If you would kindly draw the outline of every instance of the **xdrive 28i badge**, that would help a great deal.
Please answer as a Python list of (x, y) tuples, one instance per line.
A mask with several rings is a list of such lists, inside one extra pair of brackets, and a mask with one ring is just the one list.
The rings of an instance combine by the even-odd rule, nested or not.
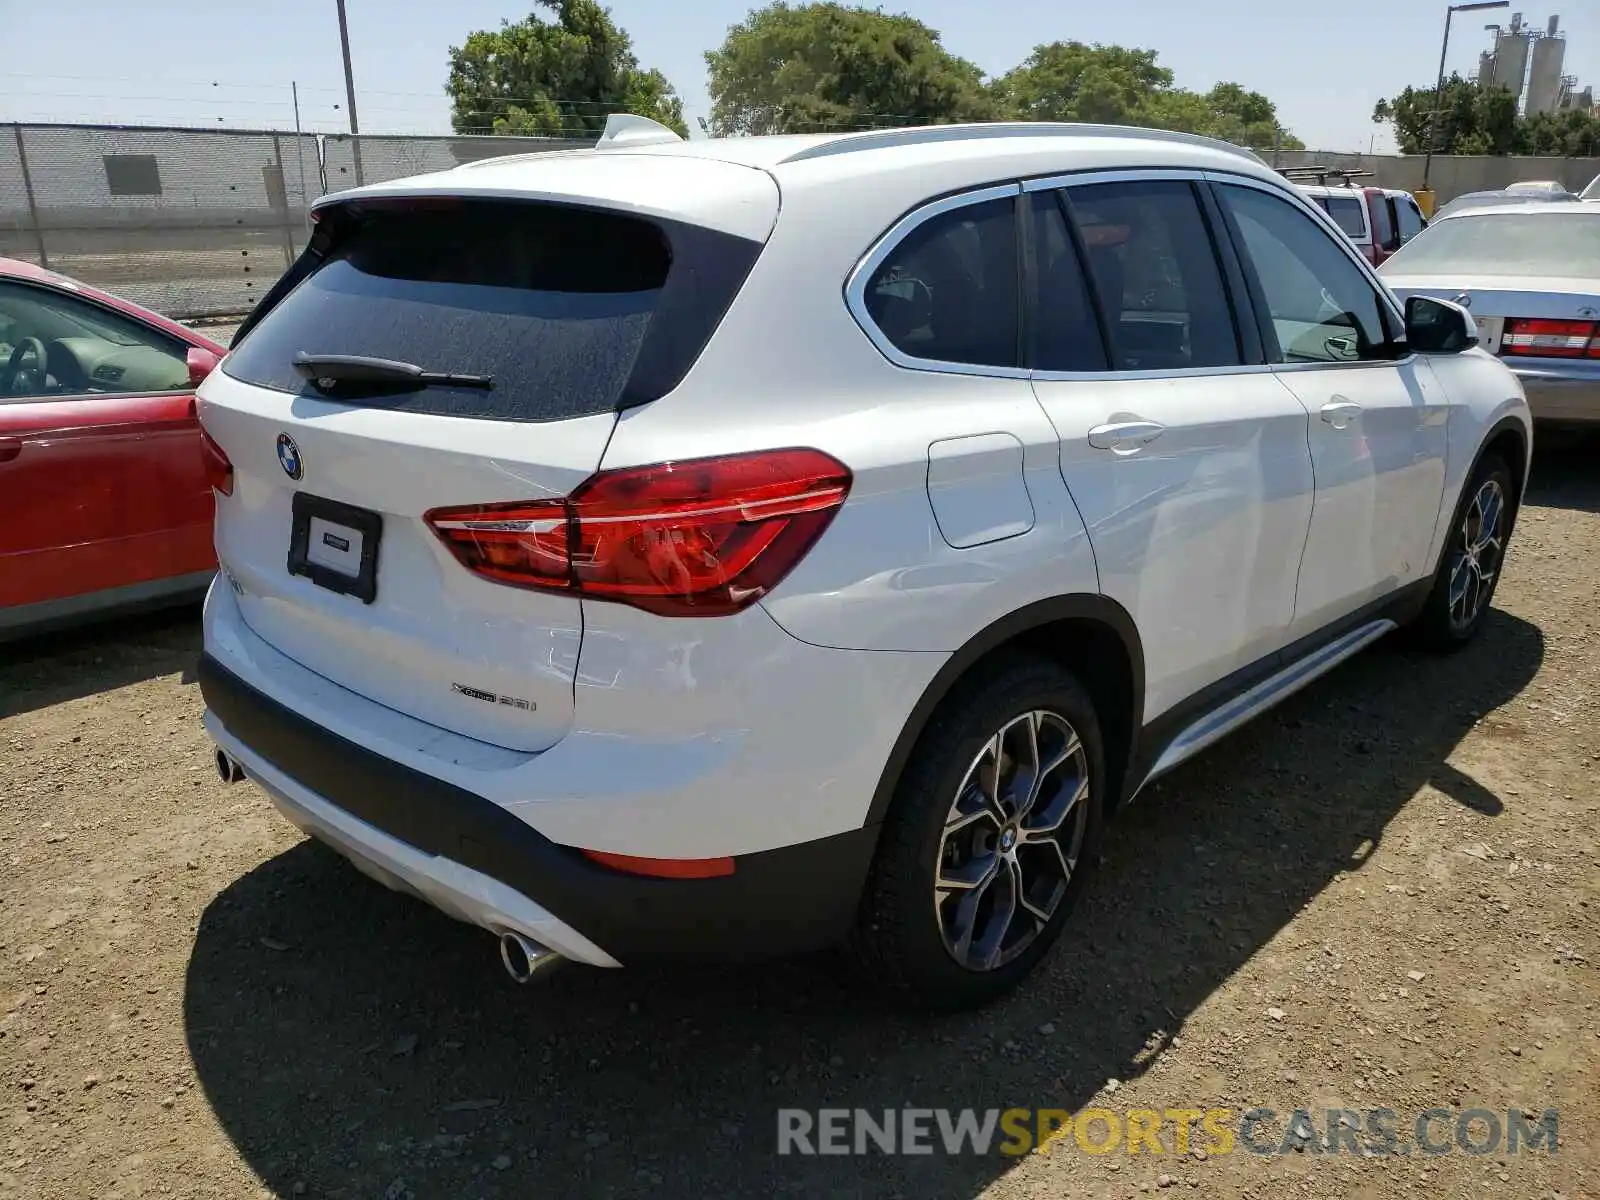
[(303, 475), (303, 461), (297, 443), (287, 434), (279, 434), (276, 441), (277, 456), (281, 466), (291, 480), (300, 480)]

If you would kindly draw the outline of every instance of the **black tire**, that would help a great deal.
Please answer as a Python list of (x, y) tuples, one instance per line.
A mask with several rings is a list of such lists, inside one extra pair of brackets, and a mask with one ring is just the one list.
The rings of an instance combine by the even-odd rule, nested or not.
[[(1504, 555), (1515, 517), (1516, 500), (1510, 468), (1500, 454), (1494, 451), (1483, 456), (1464, 488), (1453, 513), (1432, 586), (1423, 607), (1409, 629), (1413, 641), (1428, 649), (1447, 653), (1461, 649), (1474, 640), (1486, 620), (1503, 567)], [(1490, 578), (1471, 595), (1476, 598), (1469, 616), (1459, 599), (1452, 600), (1452, 583), (1464, 566), (1471, 573), (1472, 567), (1462, 561), (1468, 556), (1470, 528), (1475, 511), (1481, 512), (1480, 494), (1491, 484), (1497, 486), (1500, 499), (1497, 540)]]
[[(904, 1002), (929, 1011), (955, 1011), (979, 1007), (1014, 989), (1046, 954), (1064, 926), (1097, 860), (1106, 779), (1102, 741), (1094, 705), (1074, 677), (1048, 661), (1012, 656), (981, 668), (956, 688), (931, 718), (899, 781), (864, 894), (854, 939), (855, 952), (874, 979)], [(1023, 715), (1042, 711), (1035, 745), (1056, 737), (1055, 749), (1036, 753), (1048, 763), (1069, 745), (1058, 722), (1071, 726), (1083, 750), (1050, 774), (1036, 806), (1040, 824), (1048, 824), (1047, 806), (1064, 804), (1060, 838), (1074, 837), (1077, 854), (1041, 859), (1047, 848), (1033, 842), (1017, 845), (1013, 857), (1029, 856), (1028, 874), (1005, 875), (999, 893), (1016, 897), (1009, 887), (1018, 879), (1049, 887), (1059, 898), (1043, 923), (1026, 907), (1017, 910), (1027, 925), (1007, 960), (982, 970), (962, 964), (946, 943), (940, 913), (935, 901), (947, 818), (970, 769), (995, 733)], [(1054, 876), (1069, 857), (1074, 860), (1062, 894)], [(1008, 870), (996, 838), (997, 872)], [(1082, 794), (1079, 770), (1087, 771), (1087, 795)], [(1068, 829), (1082, 807), (1081, 830)], [(1031, 941), (1020, 943), (1027, 928), (1032, 928)]]

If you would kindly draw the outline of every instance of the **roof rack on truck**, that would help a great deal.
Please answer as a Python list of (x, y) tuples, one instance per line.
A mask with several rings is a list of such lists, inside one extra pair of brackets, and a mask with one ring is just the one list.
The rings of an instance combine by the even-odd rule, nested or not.
[(1314, 183), (1320, 187), (1331, 183), (1348, 187), (1353, 185), (1353, 180), (1372, 177), (1375, 173), (1369, 170), (1340, 168), (1321, 165), (1308, 165), (1281, 168), (1279, 173), (1293, 182), (1300, 184)]

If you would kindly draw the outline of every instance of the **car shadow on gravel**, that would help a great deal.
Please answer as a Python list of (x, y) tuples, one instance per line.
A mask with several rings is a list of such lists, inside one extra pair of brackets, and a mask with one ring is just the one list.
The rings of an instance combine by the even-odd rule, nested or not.
[(169, 674), (182, 673), (184, 683), (193, 682), (202, 639), (201, 606), (198, 602), (0, 643), (0, 719), (13, 716)]
[(440, 1197), (642, 1195), (958, 1196), (979, 1191), (1016, 1161), (1001, 1157), (779, 1157), (775, 1152), (778, 1108), (1082, 1107), (1108, 1080), (1139, 1077), (1156, 1047), (1337, 876), (1361, 874), (1393, 815), (1427, 784), (1482, 815), (1499, 816), (1499, 800), (1445, 760), (1478, 718), (1518, 693), (1538, 671), (1545, 645), (1537, 627), (1496, 610), (1477, 644), (1455, 657), (1432, 658), (1385, 646), (1361, 656), (1154, 788), (1110, 827), (1103, 864), (1069, 930), (1042, 970), (1014, 997), (979, 1014), (935, 1018), (901, 1015), (863, 991), (842, 957), (750, 967), (556, 971), (521, 989), (504, 976), (492, 938), (374, 885), (323, 848), (303, 842), (236, 881), (203, 913), (187, 975), (184, 1020), (197, 1075), (221, 1124), (251, 1167), (279, 1194)]
[(1539, 428), (1535, 433), (1536, 447), (1526, 497), (1528, 503), (1585, 512), (1600, 512), (1600, 433), (1583, 430)]

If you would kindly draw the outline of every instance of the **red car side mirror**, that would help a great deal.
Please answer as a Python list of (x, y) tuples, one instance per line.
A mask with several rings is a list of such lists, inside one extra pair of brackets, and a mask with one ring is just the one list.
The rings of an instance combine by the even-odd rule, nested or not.
[(221, 359), (214, 352), (200, 347), (189, 347), (186, 358), (190, 386), (198, 386), (218, 365)]

